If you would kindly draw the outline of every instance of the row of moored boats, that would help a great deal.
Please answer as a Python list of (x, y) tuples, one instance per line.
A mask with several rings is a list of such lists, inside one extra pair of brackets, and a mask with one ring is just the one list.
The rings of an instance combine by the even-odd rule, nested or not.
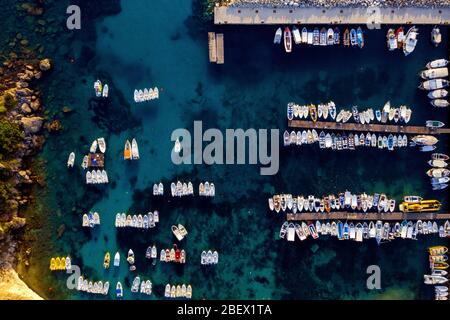
[(431, 183), (433, 190), (442, 190), (447, 188), (450, 180), (450, 171), (447, 169), (448, 165), (447, 161), (449, 160), (449, 156), (445, 154), (437, 153), (433, 153), (430, 161), (429, 159), (428, 164), (434, 168), (427, 171), (427, 175), (431, 177)]
[(447, 257), (448, 248), (444, 246), (433, 246), (428, 249), (429, 255), (429, 259), (431, 275), (424, 275), (424, 284), (434, 285), (435, 300), (448, 300), (448, 272), (447, 270), (449, 266), (448, 262), (448, 255)]
[(87, 214), (83, 214), (82, 219), (82, 227), (86, 227), (93, 228), (96, 226), (101, 224), (100, 216), (98, 212), (90, 212)]
[(117, 213), (115, 220), (115, 228), (130, 228), (145, 229), (154, 228), (159, 221), (159, 212), (155, 210), (154, 212), (150, 212), (147, 214), (141, 215), (143, 214), (135, 215), (127, 215), (124, 213)]
[[(194, 196), (194, 188), (192, 182), (185, 182), (177, 181), (176, 183), (174, 182), (171, 183), (171, 196), (173, 197)], [(201, 182), (199, 185), (199, 196), (210, 197), (215, 197), (215, 187), (214, 183), (206, 182)], [(164, 195), (164, 188), (162, 183), (158, 184), (154, 184), (153, 189), (153, 195)]]
[(137, 88), (134, 92), (134, 101), (137, 103), (144, 102), (152, 100), (159, 99), (159, 90), (156, 86), (155, 88), (151, 88), (149, 89), (145, 88), (144, 90), (140, 89), (138, 90)]
[(76, 289), (83, 292), (94, 294), (108, 295), (109, 291), (109, 285), (110, 287), (109, 281), (107, 281), (103, 283), (103, 281), (94, 281), (94, 282), (84, 278), (85, 277), (81, 276), (78, 279)]
[(139, 148), (137, 142), (135, 138), (133, 138), (131, 142), (128, 140), (126, 140), (124, 148), (124, 160), (138, 160), (140, 159)]
[(443, 108), (448, 107), (450, 103), (449, 103), (447, 99), (448, 95), (448, 91), (443, 88), (448, 88), (449, 84), (448, 79), (449, 73), (447, 65), (448, 65), (449, 61), (445, 59), (438, 59), (428, 63), (425, 70), (421, 71), (420, 74), (421, 78), (425, 80), (418, 88), (423, 89), (430, 91), (427, 96), (431, 99), (431, 104), (435, 107)]
[(191, 299), (192, 297), (192, 288), (190, 284), (186, 285), (187, 284), (177, 285), (173, 285), (167, 284), (165, 288), (165, 291), (164, 296), (167, 298), (182, 298)]
[(103, 83), (99, 80), (96, 80), (94, 83), (94, 89), (96, 97), (101, 98), (108, 98), (109, 92), (109, 88), (108, 84), (101, 84)]
[(109, 183), (109, 179), (106, 170), (102, 169), (104, 170), (97, 170), (87, 171), (86, 174), (86, 184), (105, 184)]
[(50, 260), (50, 264), (49, 269), (52, 271), (63, 271), (70, 270), (72, 266), (71, 262), (71, 258), (68, 256), (66, 257), (55, 257), (57, 258), (52, 257)]

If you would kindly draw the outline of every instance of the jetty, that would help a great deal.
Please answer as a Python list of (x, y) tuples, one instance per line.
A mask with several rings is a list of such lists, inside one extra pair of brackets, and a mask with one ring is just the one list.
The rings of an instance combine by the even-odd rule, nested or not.
[(216, 34), (213, 32), (208, 32), (208, 42), (209, 56), (209, 60), (211, 63), (224, 64), (224, 34)]
[(446, 25), (450, 23), (450, 8), (428, 8), (406, 7), (399, 8), (357, 7), (342, 8), (338, 7), (331, 8), (301, 7), (279, 8), (261, 5), (255, 8), (232, 6), (219, 6), (214, 8), (214, 24), (221, 24), (248, 25), (262, 24), (277, 25), (306, 24), (310, 25), (351, 24), (356, 24), (367, 25), (369, 29), (377, 29), (381, 24), (390, 25), (421, 25), (425, 24), (440, 25)]
[(288, 120), (288, 126), (294, 128), (328, 130), (346, 131), (367, 132), (389, 133), (400, 134), (429, 135), (450, 134), (450, 128), (431, 128), (419, 126), (408, 126), (384, 124), (370, 124), (348, 123), (327, 122), (321, 121), (316, 122), (303, 120)]
[(360, 213), (341, 211), (342, 212), (318, 213), (311, 213), (313, 212), (296, 214), (290, 213), (286, 214), (287, 220), (290, 221), (303, 221), (326, 220), (349, 220), (374, 221), (378, 220), (383, 221), (397, 221), (410, 220), (414, 221), (419, 220), (450, 220), (450, 213), (417, 212), (411, 213), (395, 212), (381, 213), (375, 212)]

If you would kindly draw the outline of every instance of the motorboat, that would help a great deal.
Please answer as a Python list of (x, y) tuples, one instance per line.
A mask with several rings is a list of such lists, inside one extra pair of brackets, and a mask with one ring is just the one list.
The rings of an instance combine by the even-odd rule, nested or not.
[(75, 153), (73, 152), (72, 151), (69, 155), (67, 162), (67, 166), (68, 168), (72, 168), (74, 166), (75, 158)]
[(327, 44), (327, 30), (324, 28), (323, 27), (320, 31), (320, 45), (322, 46), (326, 46)]
[(102, 137), (97, 139), (98, 146), (101, 153), (105, 153), (106, 151), (106, 143), (104, 138)]
[(348, 28), (344, 31), (343, 38), (343, 45), (347, 47), (349, 47), (351, 43), (350, 40), (350, 32)]
[(334, 32), (332, 28), (329, 28), (327, 31), (327, 39), (326, 43), (329, 47), (330, 46), (335, 44), (335, 39)]
[(124, 160), (131, 160), (132, 158), (132, 149), (131, 144), (129, 140), (126, 140), (125, 146), (124, 149)]
[(277, 29), (274, 37), (274, 44), (279, 44), (281, 43), (282, 33), (282, 29), (281, 27)]
[(115, 256), (114, 257), (113, 266), (115, 267), (119, 267), (120, 263), (120, 256), (119, 252), (116, 252)]
[(339, 45), (340, 43), (340, 31), (338, 27), (335, 27), (334, 32), (334, 43), (335, 45)]
[(442, 41), (442, 36), (440, 30), (438, 26), (436, 26), (432, 29), (431, 34), (431, 41), (437, 48)]
[(404, 30), (403, 27), (399, 27), (396, 31), (395, 33), (397, 40), (397, 46), (398, 48), (402, 48), (404, 44), (405, 38)]
[(136, 139), (134, 138), (133, 137), (131, 145), (131, 149), (132, 159), (134, 160), (138, 160), (140, 158), (139, 153), (138, 145)]
[(101, 97), (102, 95), (103, 89), (102, 82), (100, 80), (96, 80), (94, 83), (94, 88), (96, 96), (97, 97)]
[(420, 72), (420, 77), (425, 80), (429, 80), (448, 77), (449, 74), (448, 69), (447, 67), (440, 67), (442, 68), (427, 69), (423, 71)]
[(98, 144), (97, 140), (94, 140), (91, 145), (90, 149), (90, 153), (96, 153), (98, 145)]
[(449, 106), (450, 103), (446, 100), (442, 99), (436, 99), (429, 102), (435, 107), (440, 107), (444, 108)]
[(290, 30), (287, 26), (284, 31), (284, 43), (285, 51), (288, 53), (292, 52), (292, 35)]
[(444, 89), (437, 89), (439, 90), (434, 90), (429, 92), (428, 94), (428, 98), (433, 99), (437, 99), (446, 98), (448, 95), (448, 91)]
[(305, 27), (302, 29), (301, 36), (302, 43), (308, 43), (308, 31), (306, 27)]
[(392, 29), (392, 28), (388, 30), (387, 37), (387, 44), (389, 51), (392, 51), (397, 49), (398, 48), (398, 44), (394, 29)]
[(295, 44), (300, 44), (302, 40), (302, 39), (299, 29), (295, 26), (294, 25), (292, 32), (293, 37)]
[(318, 28), (314, 28), (313, 33), (313, 45), (315, 46), (320, 45), (320, 32)]
[(364, 39), (364, 35), (362, 30), (361, 27), (358, 27), (357, 30), (357, 43), (360, 48), (363, 48), (365, 43)]
[(445, 59), (436, 59), (438, 60), (434, 60), (428, 63), (426, 66), (428, 69), (437, 68), (446, 67), (448, 65), (449, 61)]
[(435, 160), (442, 160), (446, 161), (450, 159), (450, 157), (448, 155), (440, 153), (433, 153), (431, 156), (432, 159)]
[(416, 145), (423, 146), (430, 146), (434, 145), (439, 141), (436, 137), (429, 135), (419, 135), (415, 136), (411, 139)]
[(358, 45), (357, 33), (355, 29), (351, 29), (350, 32), (350, 43), (353, 47), (354, 46)]
[(417, 40), (418, 32), (418, 28), (417, 28), (414, 26), (408, 30), (404, 43), (403, 49), (405, 56), (409, 55), (410, 54), (414, 51), (417, 44), (418, 38)]
[(435, 120), (429, 120), (427, 121), (426, 122), (426, 127), (431, 128), (440, 128), (444, 126), (445, 124), (443, 122)]

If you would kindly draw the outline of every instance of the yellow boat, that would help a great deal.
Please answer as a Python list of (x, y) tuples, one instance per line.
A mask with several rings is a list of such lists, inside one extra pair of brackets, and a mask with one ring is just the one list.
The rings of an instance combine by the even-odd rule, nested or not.
[(110, 254), (111, 253), (107, 252), (104, 257), (104, 263), (103, 265), (105, 269), (108, 269), (110, 266)]
[(55, 258), (51, 258), (50, 263), (50, 270), (54, 271), (55, 269), (56, 271), (56, 262)]
[(312, 103), (309, 107), (309, 113), (312, 121), (315, 122), (317, 121), (317, 110), (315, 105), (313, 104)]
[(60, 260), (59, 270), (65, 270), (66, 268), (66, 259), (65, 257), (61, 257)]
[(55, 257), (55, 269), (53, 270), (59, 270), (61, 264), (61, 260), (58, 256), (56, 259)]
[(449, 265), (447, 262), (434, 262), (436, 263), (432, 263), (432, 268), (442, 270), (448, 269)]
[(129, 141), (130, 140), (126, 140), (125, 146), (124, 149), (124, 160), (130, 160), (132, 159), (131, 144)]
[(432, 246), (434, 247), (429, 247), (428, 250), (431, 256), (432, 255), (443, 255), (447, 253), (448, 252), (448, 248), (444, 246)]
[(435, 200), (423, 200), (421, 201), (412, 203), (410, 202), (402, 202), (399, 206), (400, 211), (405, 212), (430, 212), (439, 211), (441, 207), (441, 203), (439, 201)]

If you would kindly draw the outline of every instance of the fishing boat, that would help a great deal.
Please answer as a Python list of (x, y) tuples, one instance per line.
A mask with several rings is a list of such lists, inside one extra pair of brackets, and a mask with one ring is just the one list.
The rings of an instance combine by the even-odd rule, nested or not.
[(350, 43), (353, 47), (354, 46), (358, 45), (357, 33), (355, 29), (351, 29), (350, 32)]
[(303, 27), (302, 31), (301, 36), (302, 43), (308, 43), (308, 31), (306, 27)]
[(313, 45), (316, 46), (316, 45), (320, 45), (320, 32), (318, 28), (314, 28), (313, 33)]
[(300, 44), (302, 40), (302, 39), (299, 29), (295, 26), (294, 25), (292, 32), (293, 37), (295, 44)]
[(274, 44), (279, 44), (281, 43), (282, 33), (282, 29), (281, 27), (277, 29), (274, 37)]
[(67, 163), (67, 167), (70, 168), (72, 168), (74, 164), (75, 160), (75, 153), (73, 152), (72, 151), (69, 155)]
[(327, 32), (326, 28), (323, 27), (320, 31), (320, 37), (319, 44), (322, 46), (326, 46), (327, 44)]
[(450, 172), (448, 169), (438, 168), (432, 168), (434, 169), (430, 169), (426, 172), (429, 177), (440, 178), (444, 177), (448, 177), (450, 173)]
[(335, 44), (335, 37), (334, 32), (332, 28), (329, 28), (327, 32), (327, 39), (326, 43), (329, 47), (330, 46)]
[(316, 106), (312, 104), (309, 107), (309, 113), (312, 121), (315, 122), (316, 122), (318, 117), (317, 112)]
[(287, 26), (284, 31), (284, 43), (285, 51), (288, 53), (292, 52), (292, 35), (290, 30)]
[(431, 156), (432, 159), (435, 160), (442, 160), (446, 161), (450, 159), (450, 157), (448, 155), (440, 153), (433, 153)]
[(398, 48), (402, 48), (404, 44), (405, 38), (404, 30), (403, 27), (399, 27), (396, 31), (395, 35), (396, 35), (397, 40), (397, 44)]
[(433, 68), (437, 68), (444, 67), (448, 65), (449, 61), (445, 59), (436, 59), (438, 60), (434, 60), (428, 63), (427, 63), (426, 67), (429, 69)]
[(361, 27), (358, 27), (357, 30), (357, 43), (360, 48), (363, 48), (365, 43), (364, 40), (364, 35), (362, 30)]
[(120, 263), (120, 256), (119, 252), (116, 252), (115, 256), (114, 257), (114, 261), (113, 263), (114, 267), (119, 267)]
[(445, 124), (443, 122), (435, 120), (427, 120), (426, 123), (426, 127), (431, 128), (440, 128), (444, 126)]
[(131, 144), (129, 140), (126, 140), (125, 146), (124, 149), (124, 160), (131, 160), (132, 158), (132, 154), (131, 150), (132, 150)]
[(449, 106), (449, 102), (447, 100), (441, 99), (436, 99), (429, 102), (435, 107), (440, 107), (444, 108)]
[(387, 33), (387, 44), (389, 51), (392, 51), (397, 49), (398, 48), (398, 44), (396, 36), (394, 29), (390, 28)]
[(116, 287), (116, 297), (118, 298), (122, 298), (123, 296), (123, 290), (121, 282), (117, 282)]
[(139, 151), (137, 142), (135, 138), (133, 138), (132, 141), (131, 145), (131, 149), (132, 159), (134, 160), (138, 160), (139, 158)]
[(97, 139), (99, 149), (101, 153), (105, 153), (106, 151), (106, 143), (104, 138), (102, 137)]
[(410, 54), (414, 51), (417, 44), (418, 29), (414, 26), (413, 26), (407, 32), (404, 44), (403, 49), (405, 56), (409, 55)]
[(437, 89), (439, 90), (434, 90), (429, 92), (428, 94), (428, 98), (432, 99), (436, 99), (445, 98), (448, 96), (448, 91), (444, 89)]
[(442, 41), (442, 36), (440, 30), (438, 26), (436, 26), (432, 29), (431, 34), (431, 40), (432, 44), (436, 46), (437, 48)]
[(108, 98), (109, 92), (109, 88), (108, 84), (105, 84), (102, 91), (102, 97), (104, 98)]
[(343, 38), (343, 45), (348, 47), (349, 45), (350, 47), (350, 32), (348, 28), (344, 31)]
[(420, 77), (425, 80), (430, 80), (435, 79), (448, 77), (449, 74), (448, 69), (447, 67), (440, 67), (442, 68), (427, 69), (420, 72)]
[(103, 89), (102, 84), (100, 80), (96, 80), (94, 84), (94, 87), (95, 93), (97, 97), (101, 97), (102, 95), (102, 91)]
[(104, 257), (104, 264), (103, 262), (104, 269), (109, 269), (110, 265), (110, 253), (108, 252), (107, 251)]
[(416, 145), (423, 146), (431, 146), (435, 144), (439, 141), (436, 137), (429, 135), (419, 135), (415, 136), (411, 139)]

